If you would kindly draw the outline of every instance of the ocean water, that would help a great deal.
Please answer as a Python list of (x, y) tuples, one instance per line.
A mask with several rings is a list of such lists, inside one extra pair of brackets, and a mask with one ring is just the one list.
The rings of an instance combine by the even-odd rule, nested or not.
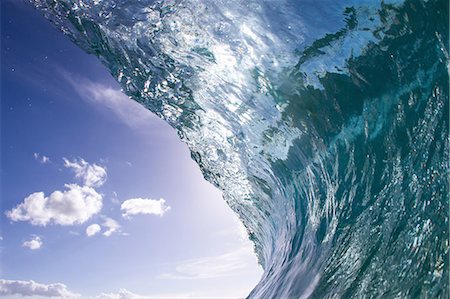
[(125, 93), (168, 122), (189, 147), (205, 178), (224, 192), (224, 198), (244, 223), (264, 271), (263, 278), (247, 298), (449, 298), (449, 0), (410, 1), (252, 0), (91, 0), (27, 0), (84, 50), (97, 56), (121, 85)]

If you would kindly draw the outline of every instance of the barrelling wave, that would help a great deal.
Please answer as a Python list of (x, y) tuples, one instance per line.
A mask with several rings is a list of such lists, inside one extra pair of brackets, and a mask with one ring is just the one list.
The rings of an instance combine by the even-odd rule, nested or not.
[(188, 146), (206, 179), (222, 190), (227, 203), (236, 212), (248, 231), (265, 274), (247, 298), (449, 298), (449, 69), (449, 2), (445, 0), (370, 1), (252, 0), (161, 0), (27, 0), (84, 50), (97, 56), (121, 85), (124, 92), (170, 124)]

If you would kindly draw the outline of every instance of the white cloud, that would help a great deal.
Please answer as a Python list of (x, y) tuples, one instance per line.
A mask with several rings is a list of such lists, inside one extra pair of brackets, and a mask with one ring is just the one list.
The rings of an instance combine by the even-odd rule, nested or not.
[(235, 276), (243, 273), (250, 268), (250, 265), (254, 263), (256, 258), (254, 254), (252, 246), (244, 246), (231, 252), (220, 255), (199, 258), (186, 261), (176, 266), (174, 273), (165, 273), (159, 276), (162, 278), (171, 279), (200, 279), (221, 277), (230, 276)]
[[(114, 233), (120, 231), (121, 226), (118, 222), (111, 218), (102, 216), (104, 220), (103, 224), (101, 225), (107, 229), (103, 233), (103, 235), (107, 237), (111, 236)], [(86, 228), (86, 235), (90, 237), (95, 235), (98, 234), (101, 230), (101, 226), (98, 224), (92, 224)]]
[(49, 162), (50, 162), (50, 161), (49, 157), (40, 154), (35, 152), (33, 155), (36, 160), (43, 164), (45, 164)]
[(106, 180), (107, 176), (106, 168), (96, 164), (90, 164), (81, 158), (77, 160), (70, 161), (63, 157), (65, 167), (70, 168), (75, 172), (76, 177), (81, 179), (86, 186), (93, 187), (98, 187), (104, 184)]
[(102, 234), (107, 237), (108, 237), (112, 235), (115, 232), (119, 230), (121, 226), (120, 226), (118, 222), (111, 218), (105, 217), (105, 220), (102, 225), (108, 229)]
[(101, 229), (100, 225), (96, 224), (93, 224), (89, 226), (86, 229), (86, 235), (89, 237), (93, 236), (101, 231)]
[(121, 206), (122, 213), (123, 217), (131, 217), (132, 215), (143, 214), (164, 215), (164, 213), (170, 210), (170, 206), (165, 204), (165, 200), (161, 198), (161, 199), (157, 200), (145, 198), (132, 198), (134, 199), (129, 199), (123, 202)]
[(85, 222), (100, 211), (102, 207), (102, 195), (98, 193), (92, 188), (88, 186), (81, 186), (74, 184), (66, 184), (65, 187), (69, 190), (61, 191), (55, 191), (46, 198), (43, 192), (38, 192), (30, 194), (24, 201), (11, 210), (6, 212), (6, 216), (13, 221), (27, 221), (34, 225), (39, 225), (44, 226), (50, 223), (65, 225), (81, 224)]
[(68, 290), (66, 285), (60, 283), (48, 284), (43, 284), (37, 283), (32, 280), (28, 281), (14, 280), (10, 280), (0, 279), (0, 296), (9, 296), (13, 295), (30, 296), (39, 296), (44, 297), (65, 299), (74, 298), (78, 298), (81, 296)]
[(40, 249), (43, 243), (41, 238), (38, 236), (33, 236), (30, 240), (23, 242), (22, 246), (25, 247), (30, 248), (28, 249), (35, 250)]

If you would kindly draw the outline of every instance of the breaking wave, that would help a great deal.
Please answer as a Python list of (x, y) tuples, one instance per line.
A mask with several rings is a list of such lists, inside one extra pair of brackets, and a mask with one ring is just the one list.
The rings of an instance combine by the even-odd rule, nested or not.
[(265, 273), (248, 298), (448, 298), (449, 294), (449, 199), (448, 194), (449, 164), (449, 57), (448, 52), (449, 2), (445, 0), (416, 1), (246, 0), (115, 0), (28, 0), (84, 50), (97, 56), (121, 85), (125, 93), (168, 122), (188, 146), (206, 179), (222, 190), (226, 201), (244, 223)]

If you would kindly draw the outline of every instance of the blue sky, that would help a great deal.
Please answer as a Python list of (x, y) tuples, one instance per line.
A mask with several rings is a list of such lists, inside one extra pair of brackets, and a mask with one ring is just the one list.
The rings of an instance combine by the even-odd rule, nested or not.
[[(81, 298), (243, 298), (258, 281), (262, 272), (252, 251), (252, 247), (235, 216), (222, 199), (219, 191), (203, 179), (197, 165), (191, 160), (187, 147), (181, 142), (173, 129), (121, 93), (118, 85), (96, 58), (81, 51), (37, 12), (18, 1), (1, 1), (1, 151), (2, 189), (0, 297), (20, 298), (20, 294), (28, 294), (38, 299), (56, 294), (62, 297), (80, 293)], [(23, 204), (26, 197), (35, 206), (27, 208)], [(98, 205), (86, 207), (78, 205), (93, 202)], [(39, 214), (36, 207), (44, 208)]]

